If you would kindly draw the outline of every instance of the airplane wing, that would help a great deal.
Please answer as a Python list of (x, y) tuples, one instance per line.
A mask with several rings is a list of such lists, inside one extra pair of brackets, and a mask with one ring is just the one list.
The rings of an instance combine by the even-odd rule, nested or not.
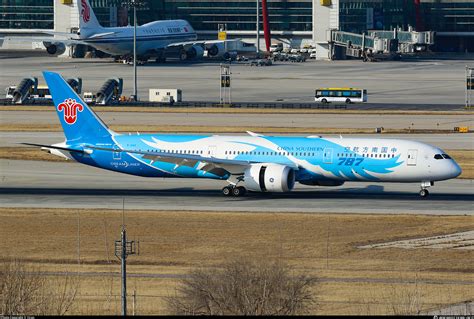
[(181, 42), (171, 43), (166, 46), (166, 48), (182, 47), (182, 48), (186, 50), (196, 45), (203, 46), (205, 46), (205, 42), (207, 41), (190, 41), (188, 42)]
[(113, 152), (120, 152), (144, 155), (143, 158), (150, 160), (153, 162), (157, 161), (171, 163), (181, 166), (195, 167), (198, 163), (198, 169), (223, 177), (229, 174), (234, 175), (241, 175), (250, 164), (257, 163), (252, 161), (233, 160), (210, 157), (204, 157), (199, 155), (187, 154), (181, 154), (161, 152), (153, 152), (134, 150), (120, 149), (106, 148), (89, 145), (85, 148)]
[(240, 38), (236, 39), (238, 38), (235, 39), (219, 40), (200, 40), (181, 42), (177, 42), (168, 44), (168, 47), (181, 46), (204, 45), (221, 44), (221, 43), (228, 42), (242, 41), (241, 40)]
[(68, 32), (47, 31), (43, 30), (39, 30), (38, 33), (42, 33), (51, 35), (56, 36), (61, 36), (65, 38), (75, 39), (79, 39), (79, 37), (77, 34)]
[(29, 29), (30, 34), (31, 33), (38, 34), (46, 34), (56, 36), (61, 36), (65, 38), (75, 38), (79, 39), (78, 35), (76, 33), (66, 32), (53, 31), (38, 29)]
[(75, 39), (69, 38), (71, 39), (65, 39), (50, 37), (13, 37), (9, 36), (1, 39), (6, 40), (17, 42), (30, 42), (28, 43), (35, 42), (57, 43), (62, 43), (67, 46), (82, 44), (88, 45), (89, 44), (81, 40)]

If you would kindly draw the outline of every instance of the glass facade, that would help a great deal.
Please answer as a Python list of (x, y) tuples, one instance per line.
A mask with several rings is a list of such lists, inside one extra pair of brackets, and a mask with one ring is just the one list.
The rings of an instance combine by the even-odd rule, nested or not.
[(418, 9), (414, 0), (340, 0), (339, 18), (340, 28), (343, 31), (361, 33), (370, 30), (393, 30), (393, 28), (401, 27), (405, 31), (410, 25), (415, 29), (445, 32), (474, 32), (474, 0), (421, 0)]
[[(169, 0), (148, 0), (147, 3), (148, 10), (143, 10), (138, 12), (139, 23), (141, 24), (158, 19), (186, 19), (196, 30), (203, 31), (216, 31), (219, 24), (227, 24), (227, 30), (252, 31), (256, 30), (256, 0), (232, 1), (213, 1), (193, 0), (189, 1)], [(267, 2), (270, 26), (271, 30), (280, 31), (312, 31), (312, 0), (288, 0), (284, 1), (268, 0)], [(259, 20), (262, 21), (261, 15)]]
[(0, 29), (54, 29), (54, 13), (53, 0), (2, 0), (0, 6)]
[[(0, 3), (0, 29), (54, 29), (54, 0), (2, 0)], [(91, 0), (90, 2), (99, 21), (105, 26), (110, 26), (110, 7), (111, 5), (109, 0)]]
[(424, 25), (425, 30), (432, 30), (446, 32), (474, 32), (474, 1), (470, 0), (466, 1), (458, 0), (444, 1), (429, 1), (421, 2), (422, 22)]
[(401, 0), (355, 1), (353, 0), (340, 0), (339, 19), (340, 30), (349, 32), (360, 33), (370, 30), (393, 30), (393, 28), (402, 28), (406, 31), (409, 25), (414, 26), (415, 18), (413, 1)]
[(340, 30), (357, 33), (361, 33), (370, 30), (392, 30), (399, 27), (406, 31), (410, 25), (415, 31), (436, 31), (435, 44), (431, 49), (435, 51), (460, 52), (474, 52), (474, 36), (465, 34), (462, 32), (474, 32), (474, 0), (422, 0), (418, 2), (414, 0), (340, 0), (339, 19)]

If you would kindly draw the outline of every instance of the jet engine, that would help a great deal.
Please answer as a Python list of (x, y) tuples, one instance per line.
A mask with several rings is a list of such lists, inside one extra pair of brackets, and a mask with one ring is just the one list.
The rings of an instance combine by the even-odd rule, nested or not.
[(245, 170), (244, 175), (244, 179), (245, 187), (251, 191), (264, 192), (287, 192), (292, 190), (295, 184), (295, 171), (290, 167), (278, 164), (254, 164)]
[(60, 55), (64, 53), (66, 49), (66, 47), (63, 43), (57, 42), (43, 42), (43, 44), (46, 48), (47, 52), (52, 55), (56, 55), (54, 54)]
[(195, 59), (195, 58), (199, 59), (203, 57), (204, 52), (204, 48), (200, 45), (194, 45), (186, 51), (186, 58), (189, 59)]
[(208, 56), (212, 57), (216, 57), (221, 55), (224, 54), (225, 49), (223, 41), (222, 43), (215, 43), (211, 45), (211, 46), (207, 48), (208, 54)]

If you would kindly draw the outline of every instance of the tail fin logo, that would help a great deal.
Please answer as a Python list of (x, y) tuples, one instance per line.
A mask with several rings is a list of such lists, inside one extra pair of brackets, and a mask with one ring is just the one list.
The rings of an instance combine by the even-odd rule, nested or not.
[(61, 112), (63, 111), (64, 115), (64, 120), (67, 124), (71, 125), (75, 123), (77, 119), (77, 111), (82, 112), (84, 108), (82, 104), (76, 102), (76, 100), (72, 99), (66, 99), (64, 102), (59, 104), (58, 107), (58, 111)]
[(88, 5), (86, 0), (81, 0), (82, 7), (81, 14), (82, 17), (84, 22), (87, 23), (90, 19), (90, 9)]

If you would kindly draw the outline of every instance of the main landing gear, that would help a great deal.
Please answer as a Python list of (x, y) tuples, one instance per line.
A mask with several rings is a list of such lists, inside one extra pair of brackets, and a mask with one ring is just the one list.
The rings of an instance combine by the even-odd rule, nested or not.
[(428, 196), (429, 194), (429, 192), (427, 188), (434, 185), (434, 182), (432, 181), (423, 181), (425, 182), (421, 182), (421, 191), (420, 189), (419, 195), (424, 198)]
[(231, 185), (224, 187), (222, 190), (223, 195), (228, 196), (240, 197), (245, 195), (247, 191), (245, 187), (241, 186), (238, 186)]

